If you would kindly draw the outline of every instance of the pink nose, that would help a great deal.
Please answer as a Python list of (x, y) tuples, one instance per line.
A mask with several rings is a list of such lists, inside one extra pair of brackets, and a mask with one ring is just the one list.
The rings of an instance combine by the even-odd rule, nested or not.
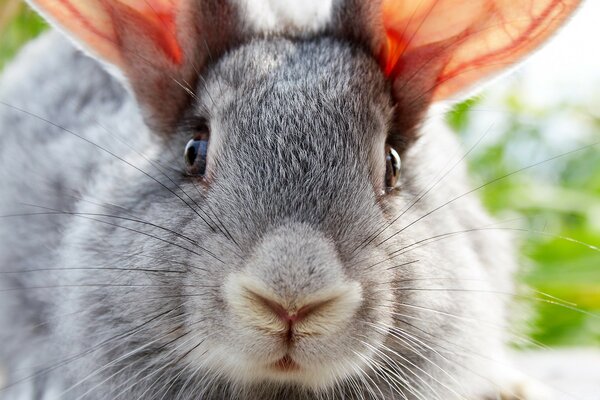
[(321, 307), (325, 302), (316, 303), (304, 306), (299, 309), (295, 311), (290, 311), (280, 304), (274, 301), (255, 294), (265, 306), (266, 306), (285, 323), (291, 325), (305, 318), (312, 312)]
[(279, 293), (270, 288), (260, 280), (242, 273), (229, 275), (224, 288), (225, 298), (235, 320), (243, 326), (251, 327), (267, 335), (276, 336), (284, 335), (289, 341), (298, 338), (306, 338), (334, 334), (343, 329), (351, 321), (354, 314), (362, 303), (362, 289), (357, 282), (348, 282), (342, 281), (330, 286), (306, 295), (290, 294), (282, 289)]
[(294, 325), (304, 319), (310, 316), (310, 314), (321, 308), (326, 306), (330, 301), (323, 301), (303, 306), (297, 310), (291, 311), (286, 308), (277, 302), (263, 297), (254, 293), (258, 300), (266, 306), (273, 314), (278, 316), (279, 318), (285, 325), (287, 327), (283, 333), (283, 339), (289, 344), (294, 342), (296, 334)]

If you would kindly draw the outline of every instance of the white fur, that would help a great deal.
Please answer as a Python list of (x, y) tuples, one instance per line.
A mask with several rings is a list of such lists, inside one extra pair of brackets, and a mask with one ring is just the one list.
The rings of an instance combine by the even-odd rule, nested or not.
[(292, 374), (279, 372), (271, 368), (272, 363), (291, 351), (277, 338), (288, 329), (287, 325), (270, 310), (259, 298), (265, 298), (273, 300), (289, 309), (298, 309), (310, 303), (327, 303), (295, 325), (294, 332), (299, 338), (326, 335), (334, 335), (345, 328), (351, 321), (362, 301), (362, 288), (358, 282), (342, 282), (335, 286), (313, 294), (309, 298), (289, 299), (282, 299), (270, 290), (260, 281), (248, 275), (239, 273), (228, 276), (224, 288), (224, 296), (232, 312), (238, 319), (237, 329), (250, 331), (253, 336), (260, 331), (270, 337), (269, 344), (270, 352), (265, 352), (264, 359), (257, 363), (257, 359), (249, 359), (239, 354), (224, 356), (231, 353), (223, 350), (216, 359), (227, 369), (235, 371), (237, 378), (246, 382), (254, 382), (264, 380), (284, 382), (294, 381), (315, 389), (329, 387), (331, 383), (347, 378), (352, 370), (352, 359), (337, 359), (326, 365), (313, 362), (308, 366), (302, 353), (297, 350), (292, 351), (296, 362), (301, 365), (301, 369)]
[(251, 29), (258, 32), (281, 32), (285, 30), (297, 30), (307, 32), (315, 32), (324, 27), (331, 19), (333, 0), (307, 0), (299, 1), (277, 0), (237, 0), (241, 9), (244, 14)]

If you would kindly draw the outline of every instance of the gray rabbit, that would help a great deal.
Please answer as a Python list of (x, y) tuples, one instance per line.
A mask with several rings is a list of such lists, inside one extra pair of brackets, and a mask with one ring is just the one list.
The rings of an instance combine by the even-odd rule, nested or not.
[(506, 356), (508, 302), (515, 265), (509, 238), (499, 231), (470, 191), (461, 149), (430, 107), (434, 102), (449, 100), (514, 64), (545, 41), (570, 15), (580, 2), (574, 0), (482, 1), (435, 0), (408, 2), (399, 0), (282, 1), (154, 0), (31, 0), (31, 4), (66, 35), (51, 31), (27, 46), (0, 79), (0, 266), (0, 357), (4, 378), (1, 399), (183, 399), (545, 399), (543, 394), (511, 368)]

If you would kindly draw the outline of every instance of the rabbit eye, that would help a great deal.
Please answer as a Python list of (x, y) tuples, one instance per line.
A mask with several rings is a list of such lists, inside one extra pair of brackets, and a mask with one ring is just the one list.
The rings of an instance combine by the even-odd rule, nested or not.
[(209, 136), (207, 130), (199, 133), (186, 144), (184, 154), (184, 158), (186, 166), (186, 171), (188, 175), (195, 176), (203, 176), (206, 171), (206, 165), (208, 150), (208, 142)]
[(386, 165), (385, 182), (386, 190), (392, 190), (397, 187), (400, 176), (401, 160), (399, 155), (392, 147), (386, 146)]

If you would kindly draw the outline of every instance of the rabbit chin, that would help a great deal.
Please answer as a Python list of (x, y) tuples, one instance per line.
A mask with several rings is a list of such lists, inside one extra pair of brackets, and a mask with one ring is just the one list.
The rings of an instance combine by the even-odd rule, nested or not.
[(204, 361), (210, 369), (229, 381), (244, 385), (270, 384), (291, 385), (297, 385), (316, 392), (328, 389), (348, 379), (367, 368), (364, 364), (370, 359), (371, 354), (358, 355), (354, 358), (348, 357), (332, 357), (330, 361), (312, 361), (304, 358), (300, 360), (291, 356), (275, 355), (271, 357), (267, 355), (260, 359), (255, 359), (243, 354), (232, 353), (230, 348), (225, 346), (212, 348), (210, 352), (203, 354)]

